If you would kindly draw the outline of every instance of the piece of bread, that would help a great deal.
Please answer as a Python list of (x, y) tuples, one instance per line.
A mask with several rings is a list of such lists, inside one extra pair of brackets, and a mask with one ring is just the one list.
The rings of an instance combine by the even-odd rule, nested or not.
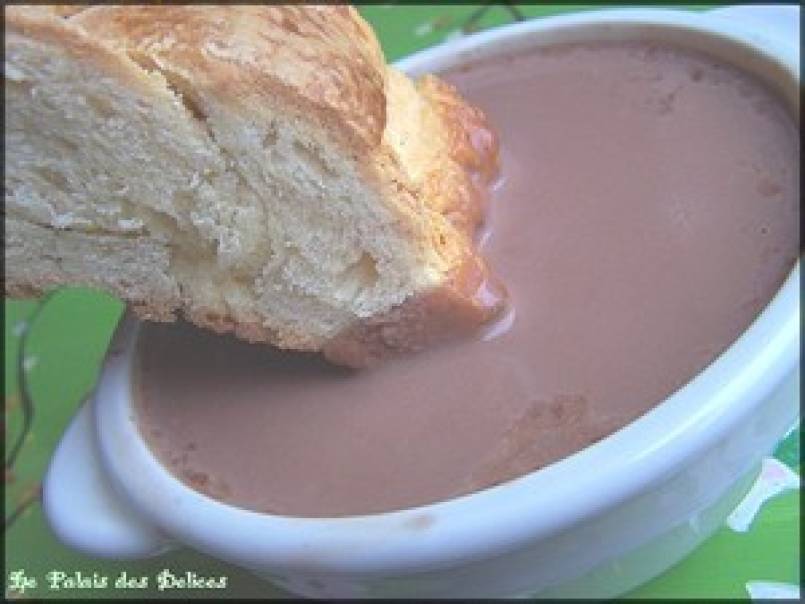
[(100, 287), (126, 300), (142, 318), (167, 321), (180, 314), (198, 325), (290, 349), (323, 351), (334, 361), (359, 367), (396, 350), (419, 349), (439, 337), (484, 323), (500, 313), (504, 297), (473, 246), (473, 235), (483, 216), (483, 191), (496, 170), (497, 143), (482, 113), (464, 102), (451, 86), (429, 75), (416, 83), (387, 65), (373, 32), (353, 8), (342, 6), (178, 6), (5, 7), (5, 215), (6, 294), (27, 297), (64, 284)]

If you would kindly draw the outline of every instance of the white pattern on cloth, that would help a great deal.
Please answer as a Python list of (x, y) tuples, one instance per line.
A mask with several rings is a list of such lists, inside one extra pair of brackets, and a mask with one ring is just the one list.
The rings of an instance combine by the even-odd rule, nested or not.
[(754, 519), (765, 502), (774, 497), (786, 491), (800, 488), (800, 479), (799, 475), (777, 459), (767, 457), (763, 460), (760, 474), (748, 493), (727, 518), (727, 525), (736, 532), (746, 532)]
[(801, 594), (800, 586), (793, 584), (776, 582), (750, 581), (745, 586), (751, 600), (770, 599), (785, 599), (800, 600)]

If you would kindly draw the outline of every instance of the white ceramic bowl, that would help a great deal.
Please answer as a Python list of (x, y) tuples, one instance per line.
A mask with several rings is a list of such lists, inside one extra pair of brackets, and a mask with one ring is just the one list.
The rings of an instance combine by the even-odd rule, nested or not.
[[(396, 512), (334, 519), (303, 519), (256, 513), (222, 504), (185, 486), (158, 463), (143, 441), (134, 422), (131, 393), (131, 368), (139, 324), (127, 315), (116, 333), (94, 396), (69, 427), (53, 459), (44, 486), (44, 509), (54, 531), (63, 541), (91, 555), (141, 558), (182, 544), (249, 569), (294, 593), (322, 597), (354, 596), (473, 597), (521, 595), (611, 597), (637, 585), (677, 562), (720, 525), (755, 477), (761, 459), (795, 420), (798, 408), (799, 315), (799, 263), (776, 296), (748, 330), (708, 368), (646, 415), (601, 441), (561, 461), (506, 484), (444, 502)], [(798, 117), (799, 51), (782, 37), (770, 35), (775, 25), (757, 26), (757, 14), (740, 9), (731, 15), (652, 10), (599, 11), (531, 21), (482, 33), (414, 55), (399, 64), (410, 73), (441, 70), (480, 57), (557, 42), (608, 39), (646, 39), (667, 41), (711, 52), (759, 75), (789, 103)], [(798, 18), (798, 8), (761, 13), (761, 17)]]

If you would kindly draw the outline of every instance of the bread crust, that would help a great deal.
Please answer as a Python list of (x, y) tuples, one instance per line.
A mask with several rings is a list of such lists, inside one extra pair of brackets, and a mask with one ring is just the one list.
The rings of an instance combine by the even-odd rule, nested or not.
[(281, 105), (283, 110), (317, 122), (321, 129), (333, 134), (357, 156), (378, 145), (385, 127), (384, 58), (376, 39), (355, 9), (349, 6), (269, 6), (156, 5), (152, 6), (94, 6), (78, 14), (70, 20), (98, 39), (136, 56), (143, 57), (187, 80), (199, 96), (216, 99), (240, 110), (260, 114), (266, 108)]
[(74, 25), (72, 19), (63, 18), (62, 14), (77, 14), (85, 10), (80, 7), (73, 13), (55, 6), (4, 6), (4, 24), (6, 35), (15, 34), (55, 46), (79, 60), (91, 63), (102, 73), (121, 79), (136, 89), (141, 89), (147, 78), (143, 72), (126, 54), (115, 50)]

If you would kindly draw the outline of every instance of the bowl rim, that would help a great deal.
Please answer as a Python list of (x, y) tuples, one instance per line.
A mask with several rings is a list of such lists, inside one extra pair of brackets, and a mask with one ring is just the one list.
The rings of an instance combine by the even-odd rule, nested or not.
[[(137, 430), (132, 403), (132, 379), (139, 323), (128, 313), (123, 317), (108, 352), (94, 398), (93, 409), (101, 461), (115, 489), (144, 517), (173, 539), (247, 568), (372, 573), (400, 570), (430, 570), (496, 555), (525, 543), (551, 535), (613, 507), (656, 484), (729, 433), (745, 417), (799, 364), (799, 258), (780, 289), (742, 335), (692, 380), (642, 416), (598, 442), (537, 471), (496, 486), (448, 500), (407, 509), (360, 516), (332, 518), (301, 518), (254, 512), (219, 502), (186, 486), (159, 463)], [(587, 12), (536, 19), (483, 32), (455, 42), (427, 49), (396, 63), (405, 71), (432, 64), (441, 57), (473, 52), (503, 40), (518, 40), (547, 29), (596, 27), (603, 23), (622, 28), (644, 25), (675, 28), (722, 39), (726, 43), (746, 46), (770, 60), (781, 62), (799, 87), (798, 61), (780, 58), (783, 51), (773, 43), (760, 41), (722, 19), (708, 19), (705, 13), (652, 9), (620, 9)], [(429, 519), (427, 530), (414, 530), (424, 517)]]

